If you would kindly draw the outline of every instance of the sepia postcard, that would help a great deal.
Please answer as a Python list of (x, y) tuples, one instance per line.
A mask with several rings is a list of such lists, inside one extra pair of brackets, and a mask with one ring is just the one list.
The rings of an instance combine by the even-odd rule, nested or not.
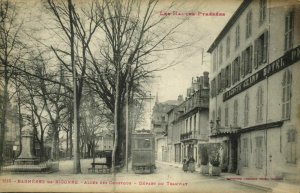
[(184, 192), (215, 193), (219, 192), (234, 193), (272, 192), (277, 193), (300, 193), (300, 7), (300, 0), (82, 0), (0, 0), (0, 192)]

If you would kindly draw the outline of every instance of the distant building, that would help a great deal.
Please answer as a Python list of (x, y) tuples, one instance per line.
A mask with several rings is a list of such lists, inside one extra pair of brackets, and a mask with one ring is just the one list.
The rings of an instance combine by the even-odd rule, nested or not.
[(182, 102), (182, 98), (178, 98), (178, 100), (170, 100), (162, 103), (158, 102), (158, 98), (157, 96), (156, 101), (154, 107), (153, 106), (151, 125), (151, 132), (155, 134), (155, 149), (156, 159), (160, 161), (167, 161), (168, 157), (167, 135), (168, 130), (167, 113), (167, 112), (181, 102)]
[(254, 1), (244, 0), (207, 51), (212, 54), (212, 59), (210, 79), (210, 103), (211, 141), (223, 143), (222, 165), (223, 169), (235, 173), (239, 173), (243, 175), (256, 177), (263, 176), (291, 178), (299, 177), (299, 138), (300, 76), (300, 22), (300, 5), (296, 2), (261, 0)]
[(181, 163), (184, 157), (188, 157), (192, 156), (196, 161), (199, 165), (199, 145), (203, 143), (207, 143), (209, 139), (209, 121), (208, 117), (209, 93), (209, 85), (208, 72), (204, 72), (202, 76), (192, 80), (192, 84), (190, 88), (187, 89), (187, 96), (185, 100), (179, 105), (175, 107), (168, 112), (168, 144), (170, 152), (170, 160), (168, 161), (174, 162)]
[(96, 140), (96, 151), (100, 151), (113, 150), (114, 134), (113, 136), (112, 132), (108, 131), (102, 131), (101, 133), (97, 134), (97, 139), (99, 140)]

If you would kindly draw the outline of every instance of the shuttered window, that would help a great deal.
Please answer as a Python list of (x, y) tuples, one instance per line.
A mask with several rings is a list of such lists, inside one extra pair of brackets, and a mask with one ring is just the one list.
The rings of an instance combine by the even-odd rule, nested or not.
[(257, 95), (256, 96), (257, 100), (256, 113), (256, 122), (258, 123), (262, 122), (263, 118), (263, 91), (261, 87), (259, 87), (257, 91)]
[(252, 11), (249, 11), (246, 17), (246, 38), (249, 38), (251, 36), (252, 30)]
[(238, 125), (238, 102), (236, 99), (234, 102), (234, 109), (233, 120), (233, 124), (236, 128)]
[(245, 95), (244, 104), (244, 126), (248, 126), (249, 122), (249, 98), (248, 94)]
[(267, 62), (268, 48), (268, 31), (267, 31), (263, 33), (259, 38), (255, 40), (254, 49), (255, 49), (254, 54), (254, 68), (256, 68), (262, 64), (266, 63)]
[(294, 14), (295, 13), (291, 12), (285, 17), (285, 50), (288, 50), (292, 48), (293, 46), (293, 39), (294, 23)]
[(287, 69), (284, 73), (283, 77), (282, 86), (282, 119), (285, 120), (290, 118), (291, 110), (291, 90), (292, 76), (290, 71), (288, 70)]
[(264, 160), (263, 151), (263, 137), (256, 137), (255, 140), (255, 145), (256, 143), (255, 150), (255, 167), (258, 169), (262, 169), (263, 167), (263, 158)]

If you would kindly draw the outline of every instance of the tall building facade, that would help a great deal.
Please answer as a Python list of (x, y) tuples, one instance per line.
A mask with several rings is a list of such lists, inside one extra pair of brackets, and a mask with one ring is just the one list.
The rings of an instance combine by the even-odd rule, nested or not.
[(207, 143), (209, 139), (209, 121), (208, 117), (209, 95), (209, 85), (208, 72), (204, 72), (203, 75), (192, 80), (192, 84), (190, 88), (187, 89), (187, 96), (185, 100), (180, 104), (172, 109), (168, 113), (168, 135), (167, 135), (169, 151), (171, 157), (170, 161), (180, 163), (182, 162), (183, 158), (188, 157), (193, 157), (198, 165), (200, 160), (199, 159), (199, 145), (203, 143)]
[(249, 176), (265, 176), (297, 179), (300, 167), (299, 154), (299, 147), (300, 83), (300, 22), (300, 4), (282, 1), (264, 0), (250, 1), (252, 0), (244, 0), (217, 37), (208, 50), (212, 57), (210, 80), (210, 113), (211, 141), (223, 143), (222, 159), (221, 163), (223, 170)]

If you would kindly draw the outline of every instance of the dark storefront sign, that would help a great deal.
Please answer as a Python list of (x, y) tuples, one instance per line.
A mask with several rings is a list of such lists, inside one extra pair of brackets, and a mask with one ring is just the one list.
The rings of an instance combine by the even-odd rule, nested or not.
[(271, 63), (251, 76), (240, 83), (228, 91), (223, 94), (223, 101), (225, 101), (240, 93), (254, 85), (259, 82), (274, 74), (291, 65), (300, 60), (300, 46), (297, 47), (291, 50), (281, 57)]

